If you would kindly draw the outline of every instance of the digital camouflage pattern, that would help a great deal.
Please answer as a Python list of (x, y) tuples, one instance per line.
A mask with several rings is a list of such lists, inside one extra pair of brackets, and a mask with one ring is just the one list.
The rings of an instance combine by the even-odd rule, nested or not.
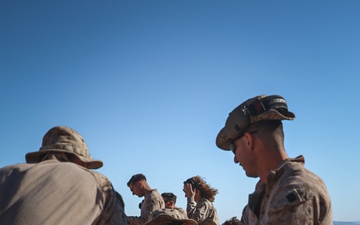
[(286, 100), (280, 95), (272, 95), (268, 96), (264, 95), (260, 95), (249, 99), (242, 103), (233, 110), (229, 115), (225, 123), (225, 126), (221, 129), (216, 138), (216, 144), (220, 149), (225, 150), (230, 150), (230, 141), (235, 139), (243, 134), (250, 126), (250, 125), (260, 121), (269, 120), (292, 120), (295, 118), (295, 114), (289, 111)]
[(141, 213), (140, 217), (130, 216), (127, 218), (128, 224), (133, 225), (139, 225), (143, 224), (147, 222), (151, 213), (156, 210), (163, 209), (165, 208), (165, 203), (162, 197), (158, 191), (156, 190), (158, 189), (152, 189), (148, 194), (144, 196), (144, 200), (141, 205)]
[(300, 156), (294, 159), (288, 159), (284, 161), (282, 165), (268, 175), (267, 184), (259, 181), (257, 185), (254, 193), (250, 195), (248, 205), (244, 208), (241, 220), (241, 224), (246, 225), (310, 225), (332, 225), (332, 208), (329, 194), (323, 181), (316, 175), (304, 168), (304, 158)]
[(215, 225), (219, 224), (218, 215), (217, 216), (217, 211), (212, 202), (205, 198), (202, 198), (198, 204), (196, 204), (193, 197), (188, 197), (187, 200), (187, 212), (188, 218), (194, 219), (200, 225)]
[(149, 219), (149, 221), (144, 225), (159, 225), (170, 224), (174, 222), (179, 222), (188, 225), (197, 225), (196, 221), (192, 219), (188, 219), (188, 217), (180, 211), (176, 209), (170, 209), (166, 208), (164, 209), (156, 210), (150, 214)]
[[(126, 224), (126, 216), (124, 212), (124, 203), (120, 194), (116, 192), (108, 178), (101, 174), (91, 170), (99, 168), (103, 165), (102, 161), (92, 159), (88, 151), (87, 145), (81, 135), (69, 127), (57, 126), (50, 129), (43, 137), (42, 146), (38, 152), (31, 152), (26, 155), (27, 164), (17, 164), (4, 167), (0, 169), (0, 224), (13, 225), (59, 225), (64, 224), (81, 225), (85, 224), (100, 225), (121, 225)], [(61, 160), (57, 157), (47, 157), (50, 155), (61, 155)], [(81, 165), (76, 161), (82, 161)]]
[(187, 217), (187, 213), (183, 208), (179, 207), (176, 207), (173, 209), (178, 211), (183, 215)]
[(86, 164), (86, 168), (91, 169), (97, 169), (103, 166), (103, 162), (100, 160), (95, 160), (91, 157), (89, 153), (88, 148), (82, 136), (78, 132), (73, 129), (69, 127), (63, 126), (57, 126), (50, 129), (44, 136), (42, 142), (42, 147), (40, 147), (39, 151), (27, 153), (25, 157), (27, 163), (37, 163), (43, 160), (41, 158), (45, 153), (54, 152), (61, 152), (73, 155)]
[(1, 168), (0, 173), (0, 224), (13, 225), (66, 225), (70, 224), (75, 225), (91, 224), (98, 225), (113, 225), (117, 224), (121, 225), (126, 224), (126, 216), (124, 212), (124, 204), (120, 195), (116, 193), (110, 181), (103, 175), (72, 163), (68, 162), (60, 162), (56, 160), (48, 160), (35, 164), (17, 164)]

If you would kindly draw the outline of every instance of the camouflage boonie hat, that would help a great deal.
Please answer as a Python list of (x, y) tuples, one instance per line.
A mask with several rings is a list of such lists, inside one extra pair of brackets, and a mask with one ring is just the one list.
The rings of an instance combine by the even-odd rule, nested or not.
[(293, 120), (295, 117), (294, 113), (288, 111), (287, 103), (284, 98), (278, 95), (273, 95), (267, 96), (263, 95), (259, 95), (244, 102), (234, 109), (229, 115), (225, 123), (225, 127), (221, 129), (217, 136), (216, 141), (216, 145), (221, 149), (226, 150), (230, 150), (230, 142), (242, 136), (246, 132), (250, 125), (260, 121), (269, 120)]
[(74, 155), (80, 160), (86, 164), (86, 168), (93, 169), (97, 169), (103, 166), (103, 162), (99, 160), (93, 160), (88, 152), (88, 148), (84, 140), (80, 134), (74, 130), (69, 127), (61, 126), (57, 126), (52, 128), (44, 135), (42, 143), (42, 147), (36, 152), (31, 152), (26, 154), (26, 163), (37, 163), (41, 161), (41, 155), (48, 152), (61, 152)]
[(197, 225), (197, 223), (195, 220), (187, 218), (187, 217), (178, 210), (176, 209), (170, 209), (166, 208), (164, 209), (156, 210), (150, 214), (148, 222), (143, 225), (162, 225), (174, 222), (186, 223), (188, 225)]

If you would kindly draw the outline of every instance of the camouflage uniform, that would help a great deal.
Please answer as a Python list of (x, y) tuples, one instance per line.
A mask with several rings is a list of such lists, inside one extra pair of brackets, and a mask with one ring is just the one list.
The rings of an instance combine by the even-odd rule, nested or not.
[(165, 204), (163, 199), (159, 192), (158, 193), (157, 189), (152, 189), (148, 194), (144, 196), (144, 200), (141, 205), (141, 215), (140, 217), (130, 216), (128, 218), (128, 224), (137, 225), (143, 224), (147, 222), (150, 214), (154, 211), (159, 209), (163, 209), (165, 208)]
[(212, 202), (205, 198), (201, 198), (200, 202), (196, 205), (193, 197), (188, 197), (187, 200), (187, 212), (188, 218), (189, 218), (193, 219), (198, 222), (199, 225), (210, 225), (219, 224), (218, 216), (217, 213), (216, 209), (213, 205)]
[(243, 212), (241, 223), (245, 225), (277, 225), (281, 224), (288, 225), (306, 225), (310, 224), (323, 225), (332, 225), (332, 210), (330, 197), (323, 181), (316, 175), (304, 168), (304, 158), (300, 156), (296, 158), (284, 160), (283, 164), (267, 176), (267, 185), (260, 181), (257, 184), (255, 192), (249, 196), (249, 201)]
[[(301, 156), (294, 159), (286, 159), (282, 161), (269, 159), (272, 163), (281, 164), (277, 169), (270, 171), (266, 178), (266, 184), (260, 180), (257, 185), (254, 193), (249, 196), (248, 205), (244, 208), (242, 216), (241, 223), (247, 225), (276, 225), (280, 224), (303, 225), (305, 224), (328, 225), (332, 224), (332, 209), (330, 197), (324, 183), (321, 178), (304, 168), (304, 158)], [(283, 133), (282, 120), (295, 120), (295, 114), (289, 111), (286, 100), (280, 95), (260, 95), (249, 99), (237, 106), (229, 115), (224, 126), (217, 135), (216, 144), (219, 148), (227, 151), (232, 150), (235, 155), (234, 162), (240, 164), (234, 142), (245, 134), (256, 122), (260, 127), (262, 122), (266, 123), (270, 121), (275, 122), (280, 121), (275, 129), (279, 129)], [(277, 140), (269, 140), (275, 144), (280, 144), (280, 147), (275, 147), (272, 154), (276, 154), (278, 158), (284, 157), (281, 153), (284, 145)], [(265, 152), (266, 149), (260, 147), (256, 149)], [(259, 158), (253, 154), (256, 161)], [(267, 135), (274, 135), (270, 133)], [(277, 137), (270, 137), (273, 139)]]
[(183, 208), (179, 207), (176, 207), (173, 209), (178, 211), (183, 215), (187, 217), (187, 213), (186, 212)]
[(0, 224), (15, 225), (29, 225), (80, 224), (126, 224), (126, 217), (124, 213), (124, 205), (121, 198), (117, 198), (116, 194), (109, 180), (103, 175), (71, 163), (60, 162), (56, 160), (47, 160), (37, 164), (17, 164), (0, 169)]
[(180, 211), (176, 209), (172, 209), (166, 208), (164, 209), (156, 210), (150, 214), (149, 219), (149, 221), (144, 225), (151, 225), (170, 224), (198, 225), (196, 221), (192, 219), (190, 219)]
[[(4, 167), (0, 169), (0, 224), (13, 225), (46, 225), (63, 224), (84, 225), (82, 224), (105, 225), (126, 224), (126, 216), (124, 212), (124, 204), (121, 195), (115, 191), (110, 181), (103, 175), (87, 168), (98, 168), (102, 166), (102, 162), (92, 159), (87, 151), (87, 147), (81, 136), (76, 132), (70, 128), (64, 127), (54, 127), (44, 136), (43, 145), (38, 152), (28, 153), (26, 157), (28, 163), (24, 164), (17, 164)], [(72, 162), (61, 161), (57, 158), (48, 159), (43, 161), (43, 155), (50, 154), (68, 154), (69, 159), (71, 154), (86, 164), (86, 168)]]

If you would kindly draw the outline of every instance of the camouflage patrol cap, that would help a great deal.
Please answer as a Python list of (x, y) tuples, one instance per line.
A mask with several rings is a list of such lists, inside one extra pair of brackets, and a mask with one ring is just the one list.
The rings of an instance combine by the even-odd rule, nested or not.
[(229, 115), (224, 126), (217, 135), (216, 142), (217, 147), (224, 150), (230, 150), (230, 142), (242, 136), (246, 132), (250, 125), (260, 121), (269, 120), (293, 120), (295, 117), (294, 113), (288, 111), (287, 103), (284, 98), (279, 95), (272, 95), (268, 96), (264, 95), (259, 95), (244, 102), (234, 109)]
[(187, 216), (181, 213), (179, 210), (175, 209), (171, 209), (165, 208), (166, 209), (162, 209), (156, 210), (150, 214), (149, 219), (144, 225), (160, 225), (169, 224), (173, 222), (176, 222), (185, 223), (188, 225), (197, 225), (197, 223), (195, 220), (187, 218)]
[(42, 143), (42, 147), (36, 152), (31, 152), (26, 154), (26, 161), (29, 163), (37, 163), (42, 160), (41, 156), (45, 153), (52, 152), (61, 152), (74, 155), (80, 160), (86, 164), (86, 168), (93, 169), (97, 169), (103, 166), (102, 161), (92, 159), (88, 152), (88, 148), (84, 140), (81, 135), (70, 127), (61, 126), (57, 126), (52, 128), (44, 135)]

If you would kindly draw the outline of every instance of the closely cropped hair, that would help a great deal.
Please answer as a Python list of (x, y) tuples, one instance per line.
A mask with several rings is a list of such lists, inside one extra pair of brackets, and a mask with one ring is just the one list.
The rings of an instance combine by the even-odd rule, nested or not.
[(266, 121), (261, 121), (250, 126), (249, 131), (259, 131), (255, 134), (261, 138), (262, 138), (270, 144), (269, 142), (275, 138), (279, 140), (280, 142), (284, 143), (284, 138), (283, 125), (281, 120), (264, 120)]
[(177, 196), (170, 192), (164, 192), (166, 193), (162, 193), (161, 195), (166, 203), (167, 202), (173, 201), (175, 205), (177, 197)]
[(204, 179), (203, 179), (199, 176), (195, 176), (191, 178), (194, 182), (195, 186), (196, 189), (200, 191), (202, 197), (206, 198), (207, 199), (212, 202), (214, 202), (215, 198), (215, 196), (218, 192), (218, 190), (214, 188), (210, 187), (210, 185), (206, 183)]
[(141, 174), (136, 174), (134, 175), (130, 178), (130, 179), (127, 184), (128, 187), (131, 185), (135, 184), (136, 182), (144, 180), (146, 181), (146, 179), (145, 175)]

